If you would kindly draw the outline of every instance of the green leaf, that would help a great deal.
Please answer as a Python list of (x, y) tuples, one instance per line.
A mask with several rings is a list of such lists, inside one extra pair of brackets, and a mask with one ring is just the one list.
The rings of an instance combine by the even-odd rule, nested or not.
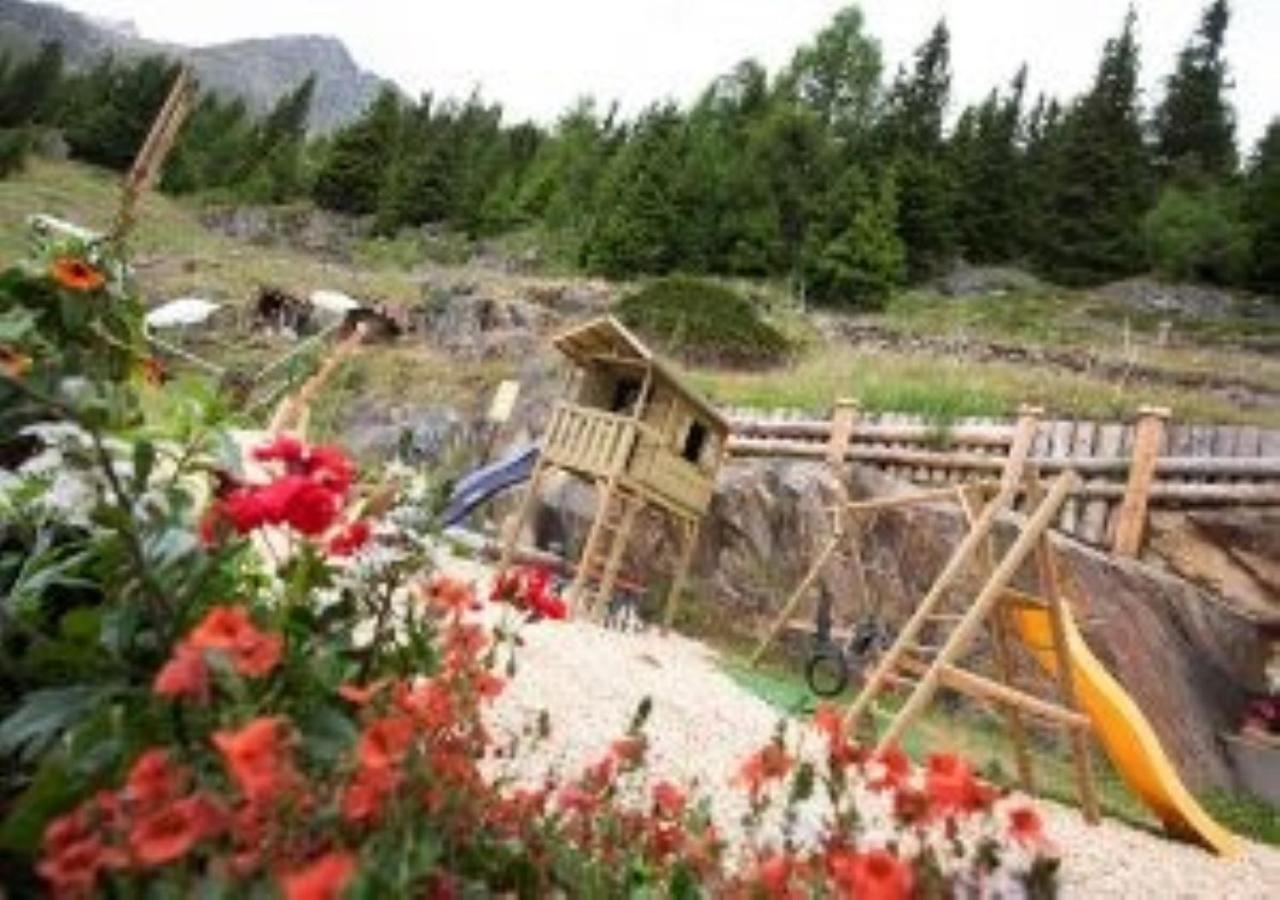
[(43, 753), (69, 728), (88, 715), (114, 692), (114, 688), (95, 685), (78, 685), (69, 687), (53, 688), (34, 691), (26, 695), (23, 704), (0, 724), (0, 756), (21, 751), (24, 759), (34, 759)]
[(134, 476), (134, 491), (139, 494), (146, 490), (156, 458), (156, 453), (154, 445), (149, 440), (141, 439), (135, 443), (133, 456)]
[(36, 330), (37, 322), (35, 315), (29, 310), (19, 307), (14, 307), (0, 313), (0, 341), (13, 344), (20, 343), (29, 335)]
[(71, 776), (61, 759), (50, 756), (41, 764), (31, 784), (13, 803), (0, 826), (0, 849), (29, 856), (34, 854), (38, 847), (45, 825), (52, 817), (70, 806), (76, 798), (81, 787)]

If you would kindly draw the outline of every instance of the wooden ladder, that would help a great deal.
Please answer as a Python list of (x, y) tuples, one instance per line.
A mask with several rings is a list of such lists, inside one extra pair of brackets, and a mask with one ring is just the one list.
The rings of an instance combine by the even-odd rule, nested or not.
[(637, 518), (644, 505), (643, 499), (611, 484), (604, 489), (601, 500), (601, 506), (588, 536), (570, 592), (575, 607), (580, 610), (594, 610), (607, 605), (617, 579), (623, 556)]
[[(987, 678), (960, 669), (956, 663), (1006, 593), (1009, 583), (1037, 547), (1071, 492), (1079, 486), (1079, 476), (1067, 470), (1054, 481), (1047, 494), (1022, 523), (1019, 535), (991, 572), (977, 595), (962, 614), (952, 615), (941, 610), (948, 590), (987, 540), (999, 516), (1008, 510), (1016, 491), (1010, 482), (985, 506), (914, 614), (875, 668), (846, 714), (846, 721), (855, 722), (865, 715), (885, 688), (900, 687), (910, 691), (906, 704), (896, 713), (876, 746), (880, 750), (897, 743), (914, 720), (923, 712), (940, 686), (950, 686), (1004, 703), (1014, 703), (1024, 712), (1078, 727), (1085, 722), (1079, 714)], [(920, 639), (928, 625), (936, 625), (947, 634), (939, 643), (923, 644)]]

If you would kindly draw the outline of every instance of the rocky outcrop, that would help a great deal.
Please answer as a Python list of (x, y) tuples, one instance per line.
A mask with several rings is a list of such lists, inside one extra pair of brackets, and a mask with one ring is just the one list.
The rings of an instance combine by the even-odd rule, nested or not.
[(350, 261), (352, 246), (368, 232), (369, 222), (304, 205), (268, 207), (258, 206), (229, 206), (212, 208), (201, 214), (201, 222), (205, 227), (237, 240), (264, 247), (282, 247), (338, 261)]
[[(1194, 786), (1231, 785), (1232, 775), (1217, 734), (1235, 726), (1249, 690), (1262, 686), (1263, 649), (1253, 623), (1189, 581), (1137, 561), (1119, 561), (1064, 537), (1055, 538), (1066, 574), (1086, 600), (1077, 617), (1088, 642), (1149, 717), (1183, 776)], [(761, 624), (774, 614), (806, 571), (830, 532), (827, 508), (837, 497), (837, 485), (825, 468), (810, 463), (763, 461), (731, 466), (722, 475), (697, 556), (693, 581), (704, 615), (729, 622)], [(839, 622), (876, 614), (892, 628), (900, 627), (940, 570), (967, 526), (955, 505), (938, 504), (881, 512), (863, 525), (860, 539), (831, 561), (813, 595), (830, 599)], [(542, 538), (554, 532), (562, 546), (578, 547), (593, 505), (585, 487), (569, 483), (558, 486), (540, 522)], [(640, 531), (623, 570), (648, 581), (664, 582), (674, 557), (672, 533), (656, 521)], [(854, 468), (848, 486), (854, 496), (885, 496), (909, 488), (874, 471)], [(955, 592), (958, 603), (976, 586), (972, 580)], [(1034, 589), (1029, 572), (1022, 575), (1024, 588)], [(1005, 525), (999, 539), (1008, 541), (1013, 530)]]

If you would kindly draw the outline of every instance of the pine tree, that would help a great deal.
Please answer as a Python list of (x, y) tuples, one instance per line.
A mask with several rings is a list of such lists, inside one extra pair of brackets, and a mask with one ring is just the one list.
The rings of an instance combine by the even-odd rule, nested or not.
[(76, 157), (91, 163), (120, 171), (128, 168), (146, 137), (154, 120), (170, 91), (178, 70), (177, 65), (163, 56), (152, 56), (127, 64), (121, 64), (108, 57), (93, 69), (73, 76), (64, 87), (64, 100), (59, 116), (67, 142)]
[(881, 151), (890, 161), (898, 188), (899, 234), (907, 247), (909, 277), (918, 280), (935, 273), (953, 259), (956, 247), (954, 208), (956, 198), (954, 174), (943, 143), (943, 123), (951, 92), (950, 37), (945, 21), (940, 21), (916, 54), (912, 72), (900, 70), (888, 98), (886, 114), (878, 132)]
[(1249, 165), (1245, 182), (1244, 214), (1251, 242), (1249, 273), (1248, 280), (1254, 288), (1280, 297), (1280, 118), (1270, 124)]
[(979, 107), (966, 110), (958, 123), (952, 139), (952, 152), (957, 174), (956, 218), (960, 244), (967, 259), (976, 263), (1008, 262), (1016, 258), (1022, 249), (1027, 216), (1026, 183), (1021, 142), (1023, 96), (1027, 73), (1024, 66), (1013, 80), (1008, 96), (1002, 98), (993, 90)]
[(1189, 174), (1221, 179), (1233, 176), (1238, 166), (1234, 113), (1225, 95), (1230, 86), (1229, 71), (1223, 48), (1230, 19), (1230, 8), (1227, 0), (1214, 0), (1204, 12), (1199, 28), (1180, 54), (1176, 69), (1165, 83), (1166, 95), (1155, 115), (1155, 125), (1158, 164), (1165, 174)]
[(394, 164), (399, 147), (402, 115), (400, 97), (393, 88), (385, 88), (361, 118), (335, 135), (317, 174), (313, 191), (314, 200), (324, 208), (356, 215), (372, 214), (378, 210), (388, 173)]
[(1041, 242), (1037, 256), (1042, 269), (1051, 277), (1068, 284), (1088, 284), (1137, 273), (1143, 266), (1142, 218), (1151, 203), (1152, 176), (1149, 155), (1143, 139), (1138, 90), (1139, 50), (1134, 33), (1135, 17), (1131, 10), (1119, 35), (1107, 42), (1091, 91), (1075, 102), (1056, 131), (1054, 145), (1048, 154), (1044, 202), (1039, 225)]
[(231, 188), (242, 180), (245, 168), (245, 160), (250, 157), (253, 145), (253, 127), (244, 102), (238, 99), (224, 101), (217, 93), (203, 96), (186, 123), (166, 165), (161, 184), (163, 191), (181, 193)]
[(813, 42), (798, 49), (780, 79), (782, 91), (803, 102), (815, 111), (823, 123), (847, 140), (856, 140), (869, 128), (874, 114), (882, 66), (882, 57), (879, 42), (865, 34), (863, 13), (858, 6), (849, 6), (839, 11), (828, 26), (818, 33)]
[(810, 237), (804, 268), (806, 295), (821, 304), (861, 309), (880, 309), (905, 276), (905, 249), (896, 232), (896, 207), (895, 188), (890, 178), (875, 185), (858, 166), (850, 166), (824, 199), (823, 211)]
[(241, 195), (254, 202), (279, 203), (305, 194), (305, 180), (303, 164), (308, 121), (316, 87), (316, 76), (312, 74), (291, 91), (280, 98), (269, 113), (254, 130), (239, 178)]
[(672, 105), (649, 108), (635, 123), (632, 137), (612, 161), (600, 185), (599, 218), (586, 246), (588, 266), (612, 278), (640, 274), (663, 274), (672, 270), (679, 257), (678, 237), (680, 225), (677, 185), (677, 177), (682, 151), (684, 123), (682, 116)]

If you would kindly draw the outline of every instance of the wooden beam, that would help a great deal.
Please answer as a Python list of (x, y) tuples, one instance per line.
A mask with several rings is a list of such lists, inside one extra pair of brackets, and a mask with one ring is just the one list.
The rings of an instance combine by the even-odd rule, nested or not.
[[(1053, 703), (950, 664), (946, 664), (938, 668), (939, 682), (947, 688), (993, 701), (999, 704), (1015, 706), (1027, 714), (1075, 729), (1091, 729), (1091, 721), (1080, 713)], [(931, 668), (917, 661), (905, 658), (899, 662), (902, 668), (918, 676), (926, 675)]]
[(1118, 515), (1112, 550), (1117, 556), (1136, 557), (1140, 552), (1147, 522), (1147, 511), (1156, 469), (1156, 464), (1170, 411), (1163, 408), (1145, 407), (1139, 411), (1139, 419), (1136, 426), (1129, 479)]
[(846, 462), (853, 430), (859, 416), (859, 402), (853, 399), (841, 398), (834, 406), (827, 446), (827, 463), (835, 475), (840, 475)]
[[(1053, 521), (1071, 490), (1078, 485), (1079, 477), (1070, 471), (1057, 478), (1048, 495), (1030, 517), (1025, 528), (1010, 547), (965, 614), (964, 618), (952, 633), (917, 690), (901, 710), (879, 743), (880, 750), (897, 742), (911, 723), (930, 702), (938, 684), (936, 675), (966, 648), (1017, 571), (1035, 547), (1041, 536)], [(994, 500), (985, 510), (968, 537), (981, 536), (973, 540), (966, 559), (991, 530), (989, 526), (980, 531), (978, 527), (989, 511), (996, 509), (997, 504)], [(999, 497), (1008, 497), (1011, 492), (1003, 489)]]
[(756, 666), (759, 661), (793, 614), (808, 592), (819, 578), (827, 562), (843, 540), (843, 535), (837, 531), (827, 542), (800, 583), (786, 601), (749, 658), (749, 665)]
[(670, 591), (668, 595), (663, 620), (663, 632), (669, 631), (674, 625), (681, 596), (684, 590), (693, 557), (700, 534), (701, 519), (689, 519), (684, 522), (685, 537)]

